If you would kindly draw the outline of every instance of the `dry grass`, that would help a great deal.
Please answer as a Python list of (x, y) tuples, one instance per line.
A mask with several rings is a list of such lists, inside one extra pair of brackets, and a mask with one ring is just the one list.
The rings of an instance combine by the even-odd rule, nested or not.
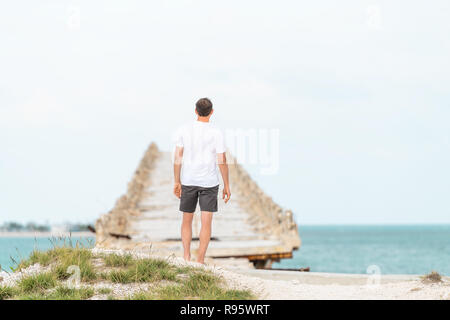
[(438, 283), (442, 282), (442, 277), (438, 272), (434, 271), (431, 272), (421, 277), (423, 282), (428, 283)]

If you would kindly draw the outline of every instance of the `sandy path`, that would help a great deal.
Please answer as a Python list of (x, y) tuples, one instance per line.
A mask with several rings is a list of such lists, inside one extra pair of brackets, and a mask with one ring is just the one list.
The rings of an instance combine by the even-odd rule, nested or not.
[[(364, 275), (360, 275), (313, 273), (304, 273), (280, 271), (259, 270), (231, 269), (232, 272), (243, 276), (242, 281), (247, 282), (252, 289), (261, 290), (261, 298), (268, 299), (340, 299), (389, 299), (450, 299), (450, 279), (445, 278), (443, 282), (438, 284), (424, 284), (418, 276), (406, 275), (381, 275), (378, 280), (372, 276)], [(231, 278), (236, 276), (230, 274)]]

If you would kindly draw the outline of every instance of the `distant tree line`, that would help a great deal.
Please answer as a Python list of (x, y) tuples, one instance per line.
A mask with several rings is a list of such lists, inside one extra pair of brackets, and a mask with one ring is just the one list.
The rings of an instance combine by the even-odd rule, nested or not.
[(34, 231), (44, 232), (52, 230), (50, 229), (52, 228), (48, 225), (40, 225), (36, 223), (32, 222), (29, 222), (25, 224), (23, 224), (16, 222), (5, 222), (0, 226), (0, 230), (3, 231), (17, 232)]
[[(51, 226), (48, 224), (39, 224), (32, 222), (30, 222), (23, 224), (16, 222), (4, 222), (0, 227), (0, 231), (7, 232), (28, 232), (32, 231), (41, 232), (47, 232), (51, 231)], [(88, 231), (89, 224), (69, 223), (65, 227), (66, 231), (75, 232)]]
[(89, 228), (90, 225), (88, 224), (83, 224), (77, 223), (75, 224), (68, 224), (67, 226), (67, 230), (71, 232), (79, 232), (90, 231)]

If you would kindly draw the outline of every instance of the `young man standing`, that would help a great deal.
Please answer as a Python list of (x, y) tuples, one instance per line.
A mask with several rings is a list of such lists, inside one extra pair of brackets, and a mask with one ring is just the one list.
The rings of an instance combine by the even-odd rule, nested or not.
[(220, 170), (224, 185), (222, 197), (227, 204), (231, 196), (223, 133), (209, 122), (214, 110), (211, 101), (207, 98), (203, 98), (197, 101), (195, 110), (197, 121), (190, 123), (179, 128), (175, 136), (174, 179), (174, 193), (180, 200), (180, 211), (184, 213), (181, 229), (181, 235), (184, 251), (184, 259), (190, 261), (190, 247), (192, 236), (192, 225), (193, 217), (198, 201), (201, 211), (201, 229), (199, 237), (200, 242), (198, 252), (197, 261), (203, 264), (207, 248), (210, 240), (213, 212), (217, 212), (219, 181), (217, 163)]

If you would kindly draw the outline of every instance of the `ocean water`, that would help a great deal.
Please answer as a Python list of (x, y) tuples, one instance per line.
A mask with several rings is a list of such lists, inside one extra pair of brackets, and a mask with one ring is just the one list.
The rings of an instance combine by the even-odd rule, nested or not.
[[(312, 272), (351, 273), (366, 274), (369, 267), (379, 269), (382, 274), (424, 274), (434, 270), (450, 277), (450, 225), (415, 225), (413, 226), (300, 226), (299, 231), (302, 241), (301, 249), (295, 251), (292, 259), (284, 259), (279, 263), (273, 263), (274, 268), (287, 268), (310, 267)], [(5, 271), (14, 265), (10, 257), (18, 260), (28, 256), (34, 247), (44, 250), (52, 247), (52, 243), (47, 238), (0, 238), (0, 264)], [(87, 246), (94, 241), (94, 238), (73, 238), (72, 241), (80, 240), (82, 244)]]
[(434, 270), (450, 277), (450, 225), (401, 225), (399, 226), (308, 226), (300, 227), (299, 231), (302, 242), (301, 248), (293, 253), (293, 259), (284, 259), (279, 263), (274, 263), (272, 267), (281, 268), (287, 268), (310, 267), (312, 272), (356, 273), (360, 274), (367, 273), (370, 266), (374, 270), (378, 270), (383, 274), (424, 274)]
[[(10, 267), (14, 268), (20, 260), (27, 258), (34, 249), (45, 250), (52, 248), (55, 244), (59, 245), (63, 245), (65, 241), (66, 245), (70, 245), (69, 240), (58, 240), (48, 238), (20, 237), (0, 237), (0, 265), (3, 270), (10, 272)], [(88, 237), (84, 238), (76, 237), (72, 237), (71, 240), (74, 247), (77, 243), (84, 247), (92, 247), (95, 243), (95, 237)]]

